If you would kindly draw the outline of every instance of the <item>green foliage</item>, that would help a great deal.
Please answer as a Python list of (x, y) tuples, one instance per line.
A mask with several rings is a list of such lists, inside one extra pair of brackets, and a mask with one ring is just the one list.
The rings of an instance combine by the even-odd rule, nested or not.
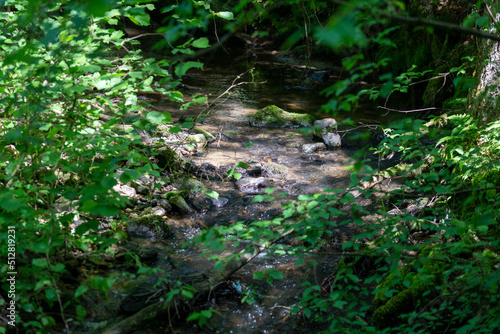
[(207, 309), (209, 310), (203, 310), (200, 312), (195, 312), (190, 315), (186, 320), (191, 321), (198, 320), (198, 324), (201, 328), (214, 314), (219, 314), (221, 313), (212, 308)]
[[(127, 38), (117, 25), (124, 16), (140, 27), (150, 25), (148, 10), (154, 9), (154, 5), (136, 1), (108, 1), (96, 0), (86, 1), (3, 1), (0, 13), (1, 40), (0, 45), (0, 157), (1, 241), (8, 241), (7, 226), (13, 226), (16, 234), (15, 266), (9, 269), (4, 261), (1, 272), (17, 271), (15, 302), (19, 310), (18, 326), (26, 331), (51, 328), (56, 322), (54, 314), (68, 327), (75, 321), (82, 321), (86, 313), (78, 300), (91, 288), (107, 292), (113, 283), (112, 279), (97, 276), (73, 291), (67, 291), (60, 278), (68, 275), (68, 254), (114, 254), (111, 247), (125, 239), (121, 211), (129, 201), (112, 190), (119, 180), (125, 184), (145, 174), (159, 176), (159, 168), (148, 160), (152, 154), (141, 142), (137, 131), (151, 131), (157, 125), (172, 122), (169, 114), (150, 110), (151, 106), (137, 98), (140, 92), (156, 92), (182, 103), (182, 94), (176, 90), (179, 80), (189, 69), (202, 67), (200, 62), (169, 61), (143, 57), (138, 38)], [(208, 48), (208, 40), (201, 38), (186, 42), (173, 50)], [(116, 134), (117, 124), (129, 124), (133, 130), (121, 135)], [(0, 252), (2, 259), (7, 259), (7, 248)]]
[[(347, 189), (325, 189), (323, 193), (312, 195), (300, 195), (296, 201), (283, 204), (283, 217), (247, 224), (239, 222), (231, 226), (219, 226), (205, 230), (193, 242), (204, 245), (208, 254), (226, 249), (225, 243), (266, 245), (268, 254), (295, 254), (299, 266), (319, 252), (328, 252), (328, 242), (338, 242), (335, 232), (348, 227), (354, 234), (342, 244), (342, 256), (337, 266), (322, 284), (305, 281), (292, 312), (311, 322), (317, 322), (329, 328), (323, 332), (421, 333), (425, 332), (490, 333), (498, 327), (500, 262), (499, 226), (500, 220), (500, 162), (499, 121), (480, 128), (472, 115), (442, 115), (431, 120), (405, 119), (383, 129), (385, 137), (374, 151), (380, 158), (396, 153), (398, 165), (380, 170), (380, 161), (365, 160), (366, 154), (361, 153), (351, 168), (351, 182)], [(331, 99), (323, 110), (354, 110), (363, 96), (387, 98), (392, 92), (406, 93), (414, 83), (427, 81), (433, 67), (405, 66), (408, 70), (401, 74), (392, 72), (389, 58), (374, 59), (370, 53), (376, 46), (391, 50), (396, 44), (392, 33), (398, 29), (382, 18), (406, 9), (402, 2), (357, 1), (349, 2), (337, 9), (328, 24), (316, 30), (315, 38), (337, 52), (352, 51), (342, 62), (348, 76), (323, 91)], [(460, 64), (449, 66), (447, 75), (453, 76), (458, 99), (471, 87), (469, 58), (463, 58)], [(282, 276), (278, 271), (256, 272), (253, 278), (264, 279), (271, 283)], [(377, 87), (357, 90), (352, 86), (366, 79), (377, 80)], [(486, 20), (476, 15), (470, 21), (479, 26), (484, 26)], [(367, 33), (375, 24), (383, 26), (375, 36)], [(255, 201), (274, 200), (269, 194), (255, 196)], [(429, 59), (422, 47), (414, 56)], [(394, 182), (399, 182), (397, 187), (389, 187)], [(433, 38), (432, 28), (426, 32)], [(267, 2), (276, 6), (278, 2)]]

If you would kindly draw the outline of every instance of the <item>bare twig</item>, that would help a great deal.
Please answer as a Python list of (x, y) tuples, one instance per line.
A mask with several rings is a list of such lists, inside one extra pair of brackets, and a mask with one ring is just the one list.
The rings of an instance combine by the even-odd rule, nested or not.
[(491, 11), (490, 6), (489, 8), (488, 4), (485, 4), (486, 8), (487, 11), (490, 17), (495, 24), (498, 24), (498, 21), (497, 20)]
[(123, 40), (122, 43), (125, 43), (130, 41), (133, 40), (146, 36), (152, 36), (154, 35), (159, 36), (163, 36), (163, 34), (159, 33), (145, 33), (143, 34), (137, 35), (133, 37)]
[(213, 17), (214, 21), (214, 32), (218, 43), (222, 48), (226, 54), (229, 54), (220, 41), (217, 31), (217, 26), (215, 18), (215, 16)]
[(420, 109), (405, 110), (401, 110), (393, 109), (381, 106), (376, 107), (385, 110), (398, 112), (403, 113), (408, 113), (424, 111), (433, 110), (439, 109), (440, 108), (432, 107)]

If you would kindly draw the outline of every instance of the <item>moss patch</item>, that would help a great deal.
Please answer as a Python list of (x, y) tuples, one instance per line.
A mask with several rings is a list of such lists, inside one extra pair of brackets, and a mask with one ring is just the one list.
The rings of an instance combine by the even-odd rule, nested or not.
[(258, 111), (253, 115), (249, 117), (249, 121), (252, 126), (259, 127), (282, 128), (290, 128), (307, 127), (311, 127), (315, 120), (314, 116), (307, 114), (291, 113), (284, 110), (274, 105), (270, 105)]
[(373, 322), (378, 328), (382, 328), (393, 325), (397, 322), (400, 315), (413, 311), (420, 305), (427, 303), (435, 296), (436, 291), (436, 287), (442, 283), (443, 279), (442, 273), (443, 269), (443, 262), (432, 260), (432, 250), (422, 251), (421, 256), (429, 257), (426, 262), (420, 263), (421, 267), (417, 270), (418, 265), (417, 261), (412, 262), (401, 269), (399, 273), (389, 275), (377, 288), (379, 291), (375, 296), (373, 303), (374, 312), (372, 318)]
[(174, 171), (179, 169), (181, 165), (181, 160), (178, 154), (172, 149), (168, 146), (164, 146), (164, 147), (159, 148), (156, 150), (158, 161), (158, 166), (161, 168), (165, 168), (171, 171)]
[(205, 188), (204, 187), (203, 183), (186, 175), (178, 174), (173, 182), (173, 184), (177, 189), (181, 190), (185, 190), (189, 192), (197, 192), (201, 191)]

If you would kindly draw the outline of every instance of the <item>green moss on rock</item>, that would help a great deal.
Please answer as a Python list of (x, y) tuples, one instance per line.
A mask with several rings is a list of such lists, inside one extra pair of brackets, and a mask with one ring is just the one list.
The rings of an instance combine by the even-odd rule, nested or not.
[(158, 161), (158, 166), (161, 168), (165, 168), (172, 171), (178, 170), (181, 166), (181, 160), (178, 154), (172, 149), (168, 146), (165, 146), (161, 147), (156, 150)]
[(206, 139), (209, 140), (215, 138), (212, 134), (207, 131), (200, 129), (194, 129), (194, 132), (197, 134), (203, 134)]
[(177, 194), (172, 196), (168, 198), (169, 203), (177, 207), (183, 211), (187, 213), (193, 213), (194, 211), (187, 203), (185, 199), (181, 196)]
[(259, 127), (282, 128), (287, 128), (310, 127), (315, 120), (314, 116), (307, 114), (303, 114), (287, 112), (280, 108), (274, 105), (270, 105), (258, 111), (253, 115), (249, 117), (249, 121), (252, 126)]
[(145, 214), (137, 218), (133, 219), (129, 222), (127, 227), (128, 233), (132, 236), (142, 238), (146, 238), (154, 240), (160, 240), (165, 238), (169, 236), (171, 232), (166, 219), (158, 215), (152, 214)]
[(388, 275), (384, 280), (376, 289), (381, 290), (376, 294), (372, 305), (375, 310), (372, 317), (373, 323), (379, 328), (383, 328), (390, 325), (394, 325), (400, 315), (410, 312), (416, 308), (420, 304), (430, 301), (436, 293), (436, 287), (443, 283), (443, 263), (439, 261), (433, 260), (435, 250), (431, 248), (422, 250), (421, 257), (427, 257), (426, 262), (419, 261), (421, 266), (419, 270), (417, 270), (418, 265), (417, 260), (403, 267), (399, 272)]
[(173, 182), (173, 184), (177, 189), (181, 190), (185, 190), (189, 192), (197, 192), (201, 191), (205, 188), (204, 187), (203, 183), (186, 175), (178, 174)]

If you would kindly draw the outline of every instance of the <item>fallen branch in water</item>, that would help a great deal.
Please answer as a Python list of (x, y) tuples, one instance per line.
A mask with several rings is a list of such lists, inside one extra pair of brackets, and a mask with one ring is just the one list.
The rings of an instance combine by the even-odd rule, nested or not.
[(110, 327), (103, 332), (105, 334), (126, 334), (133, 333), (141, 329), (143, 329), (153, 321), (161, 319), (170, 319), (169, 315), (174, 312), (178, 313), (178, 305), (184, 305), (186, 314), (192, 306), (208, 295), (219, 286), (221, 282), (225, 282), (230, 279), (233, 274), (250, 262), (258, 255), (293, 232), (293, 228), (288, 230), (279, 232), (279, 237), (273, 240), (259, 243), (255, 243), (234, 255), (225, 264), (221, 269), (213, 274), (209, 279), (193, 285), (197, 295), (192, 299), (188, 299), (181, 294), (178, 295), (168, 302), (164, 300), (159, 301), (146, 307), (140, 311)]

